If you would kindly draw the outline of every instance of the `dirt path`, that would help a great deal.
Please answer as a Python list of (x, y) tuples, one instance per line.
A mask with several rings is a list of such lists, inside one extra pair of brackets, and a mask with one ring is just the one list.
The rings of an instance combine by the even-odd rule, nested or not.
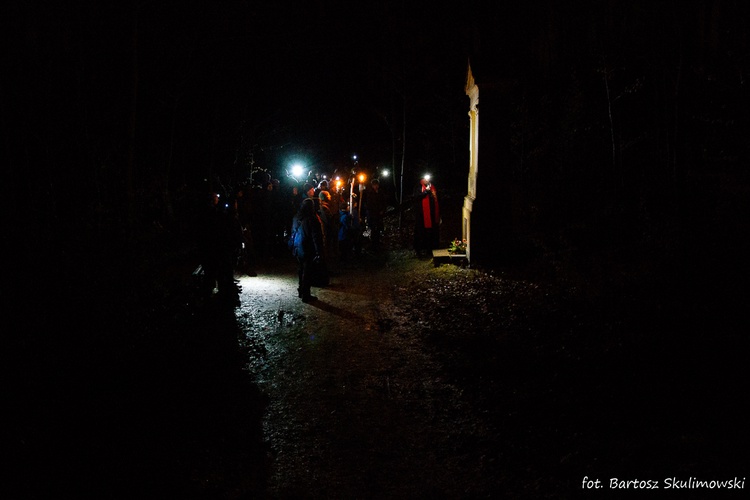
[(306, 305), (296, 298), (295, 263), (282, 259), (257, 277), (244, 280), (238, 319), (250, 371), (268, 402), (262, 426), (269, 452), (267, 492), (271, 498), (477, 498), (501, 494), (514, 498), (575, 498), (583, 477), (663, 478), (696, 475), (715, 478), (740, 474), (745, 453), (733, 446), (743, 418), (732, 398), (743, 386), (740, 337), (725, 336), (732, 349), (717, 343), (708, 346), (689, 321), (674, 323), (674, 314), (636, 302), (620, 296), (617, 308), (606, 312), (572, 289), (446, 265), (435, 268), (430, 260), (416, 260), (407, 251), (395, 249), (379, 257), (369, 255), (357, 263), (335, 268), (331, 286), (315, 292), (320, 300)]
[[(696, 308), (661, 309), (650, 302), (617, 297), (616, 308), (605, 311), (570, 289), (521, 276), (487, 273), (450, 265), (436, 267), (395, 246), (383, 257), (370, 256), (346, 266), (336, 267), (331, 286), (314, 292), (320, 300), (306, 305), (296, 297), (296, 270), (292, 259), (284, 254), (242, 281), (241, 307), (190, 303), (160, 312), (151, 322), (130, 324), (127, 315), (95, 323), (96, 310), (85, 304), (90, 336), (58, 336), (55, 344), (28, 343), (19, 359), (16, 417), (8, 428), (13, 436), (13, 486), (26, 493), (13, 498), (87, 497), (94, 498), (487, 498), (580, 498), (582, 477), (634, 479), (691, 478), (724, 480), (747, 475), (747, 414), (742, 396), (747, 393), (746, 336), (738, 330), (716, 328), (717, 319)], [(680, 492), (680, 498), (705, 498), (705, 491)]]
[[(563, 282), (548, 283), (524, 269), (485, 272), (413, 258), (403, 235), (381, 256), (368, 255), (356, 263), (335, 267), (331, 286), (314, 292), (320, 300), (306, 305), (296, 297), (296, 269), (290, 255), (281, 252), (254, 277), (243, 277), (240, 307), (195, 298), (187, 287), (161, 307), (131, 310), (135, 298), (119, 292), (127, 277), (106, 275), (83, 293), (60, 295), (24, 316), (10, 346), (13, 389), (9, 395), (11, 423), (5, 427), (11, 448), (8, 491), (21, 491), (12, 498), (313, 498), (580, 498), (582, 478), (657, 479), (664, 478), (722, 480), (746, 476), (748, 457), (747, 411), (743, 396), (748, 393), (746, 320), (741, 307), (717, 307), (729, 294), (715, 296), (716, 288), (698, 289), (692, 281), (646, 292), (639, 286), (618, 286), (594, 296)], [(706, 498), (706, 490), (680, 491), (679, 498)]]
[(429, 497), (431, 493), (456, 497), (488, 488), (474, 476), (482, 473), (481, 456), (459, 448), (472, 439), (472, 430), (488, 424), (461, 400), (461, 390), (441, 378), (439, 363), (425, 350), (413, 333), (412, 318), (392, 302), (398, 285), (421, 278), (432, 266), (432, 262), (401, 257), (396, 259), (366, 255), (359, 262), (335, 267), (331, 285), (317, 291), (318, 301), (306, 305), (296, 298), (296, 279), (293, 264), (276, 264), (273, 278), (256, 277), (243, 280), (242, 306), (239, 313), (241, 327), (255, 350), (264, 354), (250, 362), (260, 388), (269, 398), (263, 431), (271, 447), (272, 459), (269, 490), (272, 496), (334, 498), (378, 497)]

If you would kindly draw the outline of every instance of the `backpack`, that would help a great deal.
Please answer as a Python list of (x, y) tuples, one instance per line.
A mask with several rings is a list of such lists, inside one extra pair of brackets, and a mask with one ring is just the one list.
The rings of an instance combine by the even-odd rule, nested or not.
[(345, 241), (350, 239), (352, 235), (352, 216), (347, 212), (340, 212), (340, 220), (338, 237), (339, 241)]
[(292, 253), (295, 247), (295, 238), (296, 236), (299, 231), (299, 226), (296, 226), (292, 231), (287, 240), (287, 244), (289, 249)]
[(303, 238), (304, 240), (304, 230), (302, 221), (295, 221), (295, 224), (289, 239), (288, 241), (288, 245), (294, 256), (300, 257), (304, 257)]

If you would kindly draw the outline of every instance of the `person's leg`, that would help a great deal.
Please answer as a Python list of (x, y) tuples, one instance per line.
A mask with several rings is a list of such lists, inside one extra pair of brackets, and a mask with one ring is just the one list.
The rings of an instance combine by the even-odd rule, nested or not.
[(312, 271), (312, 262), (310, 258), (305, 258), (302, 262), (302, 267), (300, 285), (300, 292), (302, 300), (306, 302), (315, 298), (311, 295)]
[(298, 297), (301, 298), (303, 297), (303, 285), (304, 265), (304, 261), (298, 257), (297, 259), (298, 263)]
[(350, 239), (340, 240), (340, 261), (348, 261), (351, 256), (352, 250), (352, 243)]
[(418, 224), (414, 230), (414, 249), (417, 257), (421, 257), (425, 249), (425, 241), (424, 243), (425, 235), (425, 228)]
[(378, 219), (374, 218), (371, 221), (371, 236), (370, 234), (371, 242), (371, 247), (373, 250), (377, 250), (379, 246), (380, 242), (380, 223)]
[(433, 244), (434, 234), (434, 228), (425, 229), (424, 238), (424, 250), (426, 254), (430, 254), (432, 249), (434, 248)]

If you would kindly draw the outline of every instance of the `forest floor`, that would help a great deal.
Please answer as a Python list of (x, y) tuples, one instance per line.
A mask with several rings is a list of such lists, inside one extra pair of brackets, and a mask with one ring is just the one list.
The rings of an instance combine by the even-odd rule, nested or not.
[[(104, 498), (579, 498), (585, 479), (597, 480), (611, 498), (613, 480), (655, 481), (662, 490), (672, 481), (745, 479), (748, 465), (746, 335), (740, 327), (741, 314), (722, 315), (713, 301), (684, 301), (680, 290), (630, 288), (594, 295), (570, 282), (551, 280), (530, 268), (486, 271), (414, 257), (404, 233), (391, 223), (384, 252), (367, 252), (349, 263), (331, 261), (331, 285), (313, 291), (319, 300), (306, 304), (296, 297), (296, 267), (291, 257), (282, 253), (257, 268), (257, 276), (238, 275), (242, 291), (237, 309), (213, 301), (183, 304), (142, 331), (46, 353), (40, 364), (49, 367), (25, 380), (23, 417), (10, 425), (18, 498), (46, 498), (71, 494)], [(685, 490), (679, 498), (706, 498), (707, 489)]]

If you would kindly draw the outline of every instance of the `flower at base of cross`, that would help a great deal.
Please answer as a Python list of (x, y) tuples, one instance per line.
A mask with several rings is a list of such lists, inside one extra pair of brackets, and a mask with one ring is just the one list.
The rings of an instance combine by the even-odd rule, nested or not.
[(449, 252), (455, 254), (462, 254), (466, 253), (467, 241), (466, 239), (461, 239), (455, 238), (450, 244), (449, 248)]

